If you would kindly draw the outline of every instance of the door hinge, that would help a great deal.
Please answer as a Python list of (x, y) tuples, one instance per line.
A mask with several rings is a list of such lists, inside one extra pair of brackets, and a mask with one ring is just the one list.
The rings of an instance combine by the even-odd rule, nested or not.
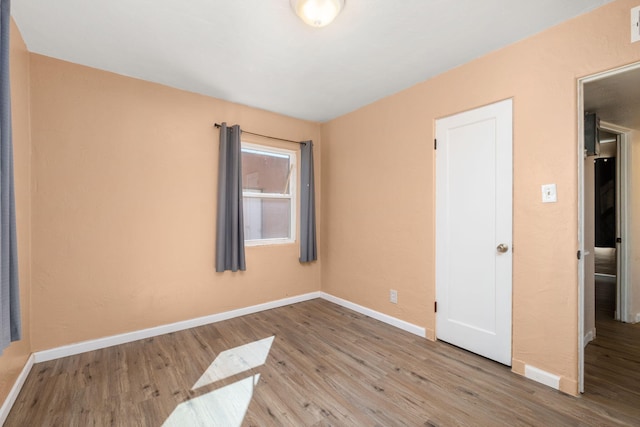
[(580, 260), (581, 258), (581, 252), (579, 249), (577, 252), (577, 259)]
[(437, 139), (434, 139), (434, 150), (437, 150)]
[(623, 240), (619, 237), (616, 238), (616, 243), (621, 243), (622, 241)]
[(434, 301), (434, 312), (437, 313), (437, 301)]

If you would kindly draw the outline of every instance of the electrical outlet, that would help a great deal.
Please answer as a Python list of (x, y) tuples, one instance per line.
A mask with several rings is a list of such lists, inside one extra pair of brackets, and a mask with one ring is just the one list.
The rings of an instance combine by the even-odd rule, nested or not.
[(542, 194), (542, 202), (545, 203), (553, 203), (557, 202), (557, 197), (556, 184), (547, 184), (541, 186)]
[(640, 5), (631, 9), (631, 41), (632, 43), (640, 41)]
[(396, 304), (398, 303), (398, 294), (397, 290), (395, 290), (391, 289), (390, 291), (389, 298), (390, 302)]

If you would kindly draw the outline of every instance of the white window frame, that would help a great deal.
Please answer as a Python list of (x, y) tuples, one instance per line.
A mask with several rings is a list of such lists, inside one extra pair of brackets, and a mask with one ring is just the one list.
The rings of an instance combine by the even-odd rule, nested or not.
[(289, 158), (291, 173), (289, 179), (289, 194), (265, 193), (245, 191), (243, 186), (243, 198), (272, 199), (279, 199), (290, 200), (290, 221), (289, 238), (245, 239), (245, 246), (257, 246), (295, 243), (296, 239), (297, 199), (297, 151), (252, 143), (242, 141), (240, 150), (261, 153), (268, 155), (279, 156), (285, 156)]

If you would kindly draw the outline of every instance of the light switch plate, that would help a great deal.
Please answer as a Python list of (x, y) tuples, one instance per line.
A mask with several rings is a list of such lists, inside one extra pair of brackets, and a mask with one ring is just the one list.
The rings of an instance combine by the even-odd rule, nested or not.
[(541, 186), (542, 194), (542, 202), (545, 203), (553, 203), (557, 202), (557, 197), (556, 184), (546, 184)]
[(640, 41), (640, 5), (631, 9), (631, 41), (632, 43)]

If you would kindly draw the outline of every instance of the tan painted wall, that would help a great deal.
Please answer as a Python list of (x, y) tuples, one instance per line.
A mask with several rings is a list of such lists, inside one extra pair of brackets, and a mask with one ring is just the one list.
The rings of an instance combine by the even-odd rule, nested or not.
[(213, 122), (237, 123), (247, 130), (294, 140), (314, 140), (318, 149), (316, 172), (320, 178), (320, 125), (290, 118), (33, 54), (31, 58), (33, 166), (34, 170), (32, 336), (34, 351), (198, 317), (320, 290), (320, 264), (300, 265), (298, 244), (247, 248), (247, 272), (214, 273), (214, 235), (216, 211), (218, 132)]
[(22, 322), (22, 340), (13, 343), (5, 350), (0, 358), (0, 402), (3, 402), (25, 364), (31, 351), (30, 328), (31, 259), (31, 168), (30, 164), (31, 152), (29, 114), (29, 54), (19, 31), (12, 18), (10, 37), (10, 56), (11, 66), (10, 70), (12, 103), (13, 142), (14, 152), (14, 172), (16, 199), (16, 211), (21, 310)]
[[(638, 1), (620, 0), (486, 56), (323, 125), (323, 196), (322, 278), (324, 291), (426, 328), (432, 338), (436, 327), (433, 303), (435, 295), (434, 238), (434, 121), (439, 118), (510, 97), (514, 98), (514, 181), (513, 370), (523, 374), (525, 363), (561, 376), (561, 390), (577, 393), (578, 357), (577, 234), (577, 78), (640, 60), (640, 43), (629, 44), (629, 11)], [(557, 183), (558, 203), (542, 205), (540, 184)], [(395, 306), (387, 301), (390, 287), (399, 290), (399, 303)]]

